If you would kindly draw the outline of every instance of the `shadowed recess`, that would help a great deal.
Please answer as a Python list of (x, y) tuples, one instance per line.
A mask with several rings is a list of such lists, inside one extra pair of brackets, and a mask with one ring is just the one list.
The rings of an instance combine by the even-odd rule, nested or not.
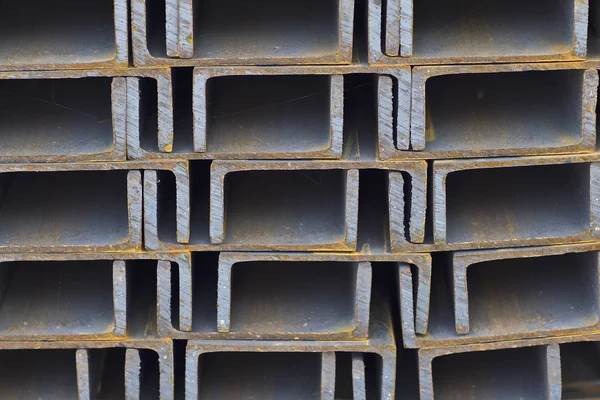
[(450, 173), (447, 178), (447, 242), (452, 243), (479, 242), (567, 237), (590, 232), (590, 167), (588, 163), (555, 165), (478, 169), (454, 172)]
[(0, 156), (32, 156), (97, 154), (109, 151), (113, 145), (113, 131), (111, 111), (111, 78), (84, 78), (82, 79), (50, 79), (44, 80), (14, 79), (0, 80)]
[(242, 352), (238, 353), (208, 353), (200, 356), (199, 365), (200, 376), (198, 378), (198, 398), (202, 400), (215, 399), (271, 399), (275, 400), (294, 399), (316, 400), (321, 399), (320, 393), (321, 381), (321, 353), (263, 353)]
[(0, 355), (0, 367), (3, 372), (0, 376), (0, 397), (7, 399), (42, 399), (55, 400), (74, 399), (78, 398), (76, 364), (76, 350), (1, 350)]
[(583, 141), (582, 106), (583, 70), (566, 70), (562, 71), (539, 71), (445, 75), (429, 78), (426, 83), (426, 151), (457, 151), (556, 148), (579, 144)]
[(36, 336), (63, 335), (106, 334), (114, 330), (113, 286), (112, 275), (112, 261), (63, 261), (61, 262), (9, 262), (0, 264), (0, 294), (2, 298), (0, 308), (0, 337), (4, 335), (19, 335)]
[(62, 66), (74, 63), (87, 63), (109, 61), (115, 58), (116, 54), (113, 0), (82, 1), (78, 0), (40, 0), (27, 2), (4, 1), (0, 3), (0, 65), (17, 66), (39, 64), (50, 64)]
[(8, 180), (0, 180), (0, 185), (5, 182), (6, 190), (4, 200), (0, 205), (0, 247), (13, 246), (67, 246), (108, 245), (124, 243), (128, 240), (129, 234), (127, 190), (127, 170), (113, 171), (21, 172), (3, 174)]
[(338, 243), (345, 239), (346, 170), (264, 170), (228, 173), (225, 179), (225, 201), (226, 243), (243, 243), (247, 244), (324, 245)]
[(307, 0), (303, 1), (259, 0), (252, 1), (238, 0), (194, 0), (194, 57), (199, 58), (215, 58), (219, 59), (232, 58), (312, 57), (334, 54), (339, 48), (339, 0)]
[(555, 55), (568, 53), (574, 49), (575, 20), (573, 0), (531, 0), (527, 1), (515, 0), (487, 1), (473, 0), (414, 0), (414, 55), (418, 57), (498, 57)]
[(546, 399), (547, 388), (546, 373), (545, 347), (529, 347), (525, 348), (484, 351), (454, 354), (435, 358), (432, 363), (433, 375), (433, 389), (435, 398), (447, 400), (482, 399), (524, 399), (539, 400)]
[(322, 262), (247, 262), (234, 264), (232, 272), (231, 319), (231, 331), (259, 333), (305, 333), (352, 332), (355, 327), (355, 309), (356, 269), (354, 263)]
[(298, 153), (328, 149), (331, 141), (330, 118), (330, 77), (326, 75), (279, 75), (245, 76), (212, 77), (207, 83), (207, 152), (232, 153), (245, 153), (249, 152), (266, 153), (275, 152)]

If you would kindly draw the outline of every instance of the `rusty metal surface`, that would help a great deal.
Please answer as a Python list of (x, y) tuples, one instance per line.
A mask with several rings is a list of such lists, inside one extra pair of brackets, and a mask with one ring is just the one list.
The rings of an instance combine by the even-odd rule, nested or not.
[(374, 65), (409, 64), (415, 65), (436, 64), (463, 64), (519, 62), (576, 61), (586, 59), (587, 48), (589, 4), (587, 0), (536, 0), (525, 3), (515, 0), (479, 2), (475, 0), (456, 2), (441, 0), (418, 1), (406, 0), (368, 0), (368, 24), (369, 62)]
[[(377, 293), (371, 294), (371, 264), (398, 262), (414, 264), (426, 272), (430, 270), (431, 260), (427, 254), (375, 256), (354, 254), (272, 253), (194, 253), (192, 257), (160, 261), (158, 267), (159, 310), (159, 335), (179, 339), (212, 339), (309, 340), (362, 340), (367, 339), (371, 308), (382, 306)], [(377, 300), (372, 303), (372, 296)]]
[[(354, 251), (358, 248), (367, 253), (386, 253), (386, 239), (391, 236), (400, 244), (424, 241), (426, 189), (425, 185), (426, 165), (424, 161), (387, 163), (354, 161), (216, 161), (211, 164), (203, 161), (191, 161), (190, 172), (185, 167), (174, 169), (172, 174), (146, 171), (144, 175), (144, 208), (145, 246), (147, 250), (174, 251), (239, 250), (316, 251)], [(392, 185), (390, 211), (365, 222), (360, 230), (358, 226), (359, 212), (359, 178), (363, 170), (382, 171), (380, 188), (387, 194), (388, 185)], [(277, 208), (273, 208), (272, 197), (279, 196)], [(389, 226), (382, 232), (377, 224)], [(410, 180), (412, 187), (408, 189), (405, 179)], [(411, 200), (404, 200), (405, 193)], [(369, 236), (374, 230), (377, 236)], [(406, 225), (411, 227), (405, 232)]]
[(134, 0), (131, 5), (133, 59), (135, 66), (265, 65), (322, 64), (349, 64), (352, 59), (354, 0), (341, 0), (326, 2), (311, 0), (307, 2), (285, 2), (266, 0), (250, 3), (236, 0), (215, 2), (207, 1), (192, 2), (167, 0), (164, 4), (143, 0)]
[[(157, 109), (149, 107), (144, 110), (133, 105), (156, 101), (151, 89), (135, 98), (137, 92), (130, 90), (128, 117), (132, 121), (140, 121), (139, 126), (128, 126), (128, 156), (132, 159), (162, 159), (166, 158), (207, 159), (342, 159), (376, 160), (402, 156), (400, 149), (409, 149), (410, 85), (411, 76), (409, 67), (374, 68), (358, 65), (338, 66), (274, 67), (211, 67), (174, 70), (172, 94), (168, 89), (169, 81)], [(177, 134), (164, 135), (154, 127), (142, 122), (158, 115), (172, 114), (173, 106), (176, 114), (174, 120)]]
[(32, 70), (79, 69), (92, 68), (127, 68), (129, 55), (129, 33), (128, 2), (124, 0), (114, 0), (98, 2), (83, 2), (76, 0), (67, 0), (58, 2), (37, 2), (33, 5), (28, 2), (3, 2), (0, 8), (0, 70), (13, 70), (17, 71)]
[(556, 338), (518, 340), (442, 348), (420, 349), (418, 352), (420, 399), (433, 399), (496, 398), (500, 396), (510, 396), (507, 398), (544, 398), (549, 399), (572, 398), (597, 398), (598, 386), (597, 371), (599, 335), (576, 335)]
[(86, 399), (101, 398), (109, 398), (146, 399), (151, 398), (174, 399), (173, 368), (173, 345), (171, 339), (154, 339), (150, 340), (98, 341), (77, 342), (73, 341), (47, 342), (0, 342), (0, 364), (4, 372), (0, 381), (0, 390), (4, 398)]
[(120, 163), (38, 164), (0, 164), (0, 253), (39, 252), (86, 252), (109, 251), (131, 251), (142, 250), (142, 170), (146, 168), (162, 169), (185, 168), (186, 162), (124, 162)]
[(415, 266), (408, 263), (398, 263), (398, 286), (404, 345), (410, 348), (457, 346), (467, 344), (541, 337), (555, 337), (581, 334), (600, 333), (598, 277), (598, 243), (585, 244), (455, 252), (433, 255), (433, 264), (420, 264), (415, 275)]
[[(390, 317), (386, 310), (378, 308), (372, 319), (369, 340), (353, 342), (339, 341), (266, 341), (218, 340), (188, 341), (186, 351), (186, 399), (238, 398), (242, 395), (265, 399), (277, 399), (293, 395), (303, 399), (333, 399), (342, 393), (336, 393), (339, 387), (352, 387), (351, 395), (358, 399), (365, 399), (363, 388), (372, 398), (391, 400), (395, 394), (396, 364), (396, 349)], [(336, 374), (340, 367), (354, 372), (345, 374)]]
[(413, 67), (413, 90), (411, 106), (411, 151), (398, 155), (405, 158), (429, 158), (433, 159), (579, 153), (593, 152), (596, 148), (596, 106), (598, 94), (598, 71), (580, 63), (551, 63), (547, 64), (521, 64), (499, 65)]

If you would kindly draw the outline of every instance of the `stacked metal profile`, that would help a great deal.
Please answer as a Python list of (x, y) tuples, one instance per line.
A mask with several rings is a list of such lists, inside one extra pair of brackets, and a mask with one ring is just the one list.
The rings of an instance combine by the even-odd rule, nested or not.
[(600, 0), (254, 0), (50, 0), (0, 3), (0, 215), (0, 399), (354, 399), (517, 399), (600, 398), (600, 161), (596, 123), (600, 58)]

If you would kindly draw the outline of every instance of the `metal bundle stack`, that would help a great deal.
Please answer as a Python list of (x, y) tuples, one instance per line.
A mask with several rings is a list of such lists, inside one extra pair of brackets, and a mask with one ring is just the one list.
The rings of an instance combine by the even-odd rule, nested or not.
[(316, 399), (390, 400), (395, 399), (600, 398), (600, 162), (596, 123), (600, 58), (600, 0), (318, 0), (48, 0), (0, 4), (0, 371), (0, 399)]

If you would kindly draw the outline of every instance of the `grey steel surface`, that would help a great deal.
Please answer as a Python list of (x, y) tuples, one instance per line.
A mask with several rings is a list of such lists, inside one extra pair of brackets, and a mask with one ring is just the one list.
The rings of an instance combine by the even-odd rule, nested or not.
[(145, 0), (134, 0), (131, 5), (133, 55), (135, 66), (169, 65), (174, 66), (215, 65), (274, 65), (307, 64), (350, 64), (352, 57), (354, 6), (354, 0), (341, 0), (324, 2), (317, 0), (298, 2), (266, 0), (251, 2), (232, 0), (215, 2), (206, 0), (194, 2), (190, 0), (180, 1), (168, 0), (164, 3)]
[(124, 68), (128, 67), (129, 49), (129, 28), (128, 5), (126, 0), (117, 0), (84, 2), (77, 0), (65, 0), (61, 1), (3, 2), (0, 6), (0, 70), (13, 70), (17, 71), (95, 68)]
[(587, 0), (537, 0), (525, 2), (514, 0), (480, 2), (475, 0), (456, 1), (438, 0), (391, 0), (387, 1), (369, 0), (368, 20), (369, 62), (374, 65), (407, 64), (419, 65), (428, 64), (461, 64), (579, 60), (586, 59), (587, 47), (589, 5)]

